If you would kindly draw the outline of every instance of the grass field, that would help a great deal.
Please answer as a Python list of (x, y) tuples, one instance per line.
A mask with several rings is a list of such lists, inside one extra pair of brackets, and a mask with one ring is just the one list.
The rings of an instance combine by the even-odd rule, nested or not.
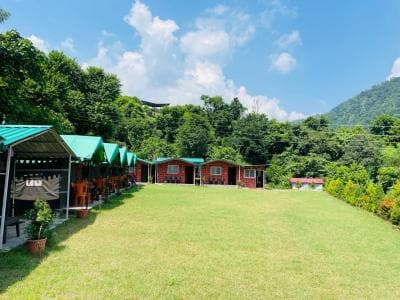
[(47, 252), (40, 258), (32, 258), (21, 248), (0, 255), (0, 285), (1, 297), (25, 299), (36, 298), (104, 298), (108, 299), (127, 298), (277, 298), (400, 298), (399, 278), (400, 270), (400, 232), (388, 223), (367, 212), (348, 205), (323, 193), (291, 191), (271, 191), (151, 185), (136, 192), (128, 193), (95, 211), (88, 220), (73, 219), (58, 228)]

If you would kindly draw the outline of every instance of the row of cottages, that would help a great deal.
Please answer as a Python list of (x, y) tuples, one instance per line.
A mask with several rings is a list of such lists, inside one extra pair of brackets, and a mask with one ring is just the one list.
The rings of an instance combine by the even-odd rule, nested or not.
[(129, 186), (130, 174), (133, 178), (136, 159), (135, 154), (116, 144), (104, 143), (102, 138), (97, 136), (69, 135), (60, 135), (50, 126), (20, 125), (0, 125), (0, 250), (9, 239), (18, 238), (19, 230), (16, 237), (9, 237), (7, 227), (17, 226), (24, 223), (24, 212), (32, 207), (34, 201), (39, 198), (47, 201), (59, 220), (68, 219), (69, 211), (94, 204), (94, 202), (117, 192), (122, 188)]
[(137, 158), (134, 173), (135, 182), (144, 183), (151, 182), (158, 183), (193, 184), (198, 185), (202, 184), (211, 185), (217, 185), (221, 186), (228, 185), (232, 186), (241, 185), (250, 188), (262, 188), (264, 185), (264, 171), (265, 165), (259, 165), (241, 164), (227, 160), (215, 160), (205, 161), (201, 158), (176, 158), (160, 157), (154, 161), (150, 161)]

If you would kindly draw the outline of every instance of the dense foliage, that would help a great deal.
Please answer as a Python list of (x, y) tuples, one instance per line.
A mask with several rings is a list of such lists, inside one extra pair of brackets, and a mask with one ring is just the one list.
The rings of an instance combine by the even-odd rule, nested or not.
[[(58, 51), (52, 51), (46, 54), (35, 48), (30, 42), (15, 31), (0, 34), (0, 112), (7, 123), (51, 124), (61, 133), (100, 135), (107, 141), (117, 142), (128, 147), (142, 158), (152, 160), (161, 156), (194, 156), (212, 159), (224, 159), (255, 164), (266, 164), (266, 180), (271, 187), (288, 187), (289, 177), (323, 177), (329, 180), (341, 180), (339, 186), (349, 193), (353, 191), (358, 195), (368, 182), (376, 184), (387, 193), (400, 178), (400, 151), (397, 144), (400, 140), (400, 118), (388, 115), (380, 115), (367, 126), (338, 127), (331, 125), (326, 116), (312, 117), (296, 123), (280, 122), (270, 119), (266, 115), (247, 111), (238, 98), (224, 99), (218, 96), (201, 95), (201, 105), (166, 106), (156, 110), (145, 105), (138, 98), (121, 94), (121, 83), (117, 77), (97, 67), (82, 68), (75, 60)], [(374, 89), (374, 93), (391, 86), (393, 102), (400, 99), (400, 79), (394, 79)], [(363, 92), (361, 96), (370, 99), (371, 92)], [(364, 106), (374, 107), (369, 101)]]
[(362, 92), (358, 95), (342, 103), (329, 112), (327, 115), (332, 123), (352, 125), (359, 124), (367, 125), (376, 117), (383, 114), (398, 115), (400, 114), (400, 78), (394, 78), (375, 86), (370, 89)]

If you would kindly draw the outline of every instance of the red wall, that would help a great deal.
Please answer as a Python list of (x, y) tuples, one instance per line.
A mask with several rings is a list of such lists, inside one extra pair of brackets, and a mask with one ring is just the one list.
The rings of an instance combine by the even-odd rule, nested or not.
[(259, 171), (263, 171), (265, 169), (261, 166), (255, 166), (253, 167), (241, 167), (240, 170), (240, 180), (244, 183), (245, 187), (252, 188), (256, 188), (256, 178), (246, 178), (244, 177), (245, 169), (254, 169)]
[[(214, 161), (216, 162), (209, 163), (202, 166), (201, 175), (202, 179), (202, 181), (203, 179), (205, 184), (209, 184), (209, 179), (212, 178), (223, 178), (224, 180), (224, 184), (228, 186), (228, 168), (235, 165), (231, 165), (226, 162), (222, 161)], [(222, 174), (219, 176), (215, 175), (211, 175), (210, 170), (212, 166), (222, 167)], [(237, 172), (237, 178), (238, 176), (238, 170)]]
[[(135, 173), (134, 177), (136, 182), (141, 182), (141, 171), (142, 165), (144, 165), (148, 166), (148, 165), (138, 160), (135, 167)], [(152, 174), (148, 174), (149, 177)]]
[[(178, 160), (172, 160), (167, 162), (163, 163), (157, 165), (157, 183), (165, 183), (166, 181), (166, 177), (171, 176), (180, 178), (180, 183), (185, 183), (185, 167), (188, 166), (192, 166), (192, 165), (182, 161)], [(167, 174), (167, 171), (168, 165), (178, 165), (179, 167), (179, 173), (177, 174)]]

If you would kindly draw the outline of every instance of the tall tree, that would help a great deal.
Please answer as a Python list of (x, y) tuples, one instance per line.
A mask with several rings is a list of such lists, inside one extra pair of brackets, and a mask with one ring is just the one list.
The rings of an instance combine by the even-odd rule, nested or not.
[[(234, 118), (232, 110), (230, 106), (226, 103), (224, 101), (220, 96), (211, 97), (206, 95), (200, 96), (204, 104), (204, 109), (210, 122), (214, 129), (217, 137), (224, 137), (230, 135), (232, 132), (232, 125)], [(240, 110), (236, 101), (235, 103), (235, 109)], [(235, 115), (240, 114), (238, 111), (234, 111)]]
[(89, 125), (93, 134), (103, 136), (104, 140), (113, 139), (120, 119), (120, 117), (117, 106), (115, 105), (115, 101), (120, 94), (120, 89), (121, 85), (117, 77), (113, 74), (109, 74), (100, 68), (96, 67), (89, 67), (84, 73), (86, 105), (87, 114)]
[(9, 12), (5, 10), (0, 8), (0, 24), (2, 23), (9, 18), (10, 14)]
[(194, 113), (190, 112), (186, 112), (184, 116), (184, 123), (178, 130), (176, 142), (180, 156), (202, 157), (206, 157), (209, 151), (210, 146), (214, 138), (214, 134), (211, 126), (207, 118), (199, 114)]

